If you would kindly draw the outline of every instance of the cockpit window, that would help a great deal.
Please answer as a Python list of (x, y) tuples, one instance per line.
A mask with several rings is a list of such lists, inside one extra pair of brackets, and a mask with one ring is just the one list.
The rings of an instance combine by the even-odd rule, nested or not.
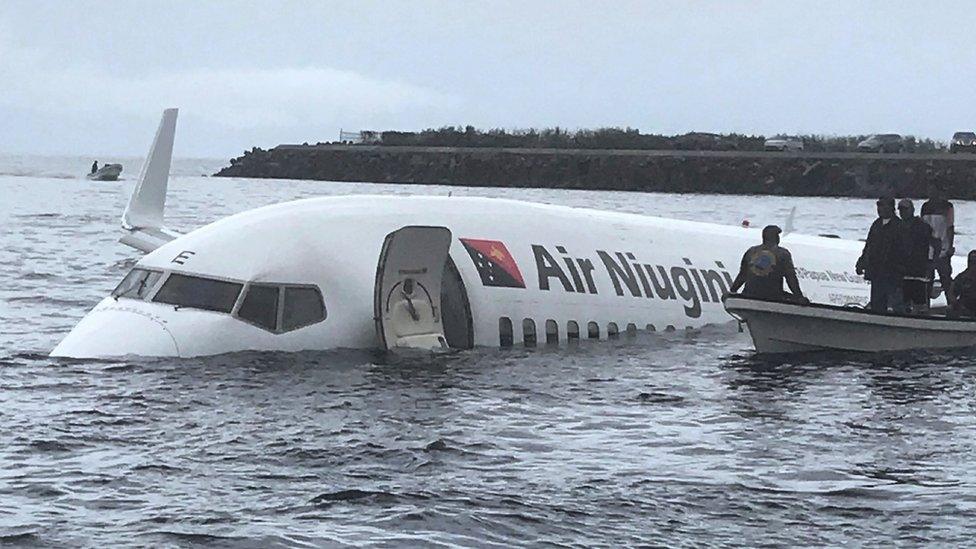
[(153, 301), (185, 307), (228, 313), (232, 310), (243, 285), (239, 283), (230, 282), (172, 273), (154, 297)]
[(317, 288), (309, 287), (284, 287), (284, 303), (282, 319), (282, 331), (288, 331), (319, 322), (325, 318), (325, 311), (321, 294)]
[(251, 284), (237, 313), (238, 317), (270, 331), (277, 331), (277, 319), (279, 288), (275, 286)]
[(149, 293), (154, 287), (162, 275), (162, 272), (138, 268), (133, 268), (126, 276), (118, 286), (113, 291), (111, 295), (116, 298), (120, 298), (145, 299)]
[(272, 332), (282, 333), (294, 330), (320, 322), (326, 318), (326, 311), (320, 290), (313, 286), (303, 286), (260, 284), (250, 284), (235, 314), (240, 319)]

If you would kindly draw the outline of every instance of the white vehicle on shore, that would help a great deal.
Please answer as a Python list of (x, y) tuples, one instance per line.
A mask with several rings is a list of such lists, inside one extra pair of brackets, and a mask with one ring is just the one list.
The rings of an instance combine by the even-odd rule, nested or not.
[(792, 152), (800, 152), (804, 150), (804, 144), (801, 138), (794, 136), (786, 136), (780, 135), (765, 140), (764, 145), (764, 150), (767, 151)]

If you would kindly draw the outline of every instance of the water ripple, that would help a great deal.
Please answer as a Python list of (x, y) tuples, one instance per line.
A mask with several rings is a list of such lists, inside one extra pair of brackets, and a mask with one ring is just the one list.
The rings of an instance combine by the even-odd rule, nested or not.
[[(346, 545), (412, 546), (877, 545), (969, 545), (976, 522), (976, 368), (970, 351), (869, 356), (827, 355), (757, 358), (734, 325), (711, 327), (698, 333), (648, 334), (633, 342), (585, 342), (572, 349), (475, 350), (446, 356), (401, 358), (360, 351), (285, 354), (242, 353), (202, 359), (84, 361), (46, 357), (63, 333), (119, 281), (136, 256), (117, 243), (116, 222), (126, 199), (122, 188), (76, 184), (65, 194), (63, 179), (0, 176), (0, 217), (8, 223), (0, 237), (0, 437), (0, 499), (0, 546), (130, 546), (307, 547)], [(294, 197), (359, 192), (403, 192), (394, 185), (226, 180), (178, 177), (172, 181), (170, 220), (184, 230), (229, 213)], [(451, 189), (456, 193), (500, 195), (739, 223), (742, 217), (780, 219), (789, 208), (772, 198), (656, 195), (497, 189)], [(799, 198), (802, 224), (829, 223), (819, 231), (859, 237), (873, 202)], [(976, 216), (976, 204), (956, 203), (961, 218)], [(442, 188), (417, 186), (411, 192), (440, 193)]]

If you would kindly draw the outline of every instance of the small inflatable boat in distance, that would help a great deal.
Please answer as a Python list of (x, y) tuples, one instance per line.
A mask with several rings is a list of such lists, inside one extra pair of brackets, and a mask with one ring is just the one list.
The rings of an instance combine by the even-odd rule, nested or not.
[(94, 172), (88, 174), (86, 177), (91, 180), (104, 181), (114, 181), (118, 180), (123, 168), (121, 164), (106, 164)]
[(916, 316), (877, 313), (857, 307), (846, 307), (818, 304), (801, 304), (749, 298), (733, 294), (724, 299), (725, 310), (733, 317), (747, 324), (757, 353), (787, 353), (831, 350), (869, 352), (883, 352), (922, 349), (944, 349), (976, 346), (976, 320), (950, 318), (942, 316)]

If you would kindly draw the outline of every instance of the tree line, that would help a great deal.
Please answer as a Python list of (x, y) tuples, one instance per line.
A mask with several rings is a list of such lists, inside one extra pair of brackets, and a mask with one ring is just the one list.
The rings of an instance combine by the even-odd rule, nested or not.
[[(593, 129), (568, 130), (558, 127), (542, 129), (499, 129), (481, 130), (469, 125), (464, 127), (449, 126), (438, 128), (430, 128), (417, 132), (390, 131), (376, 132), (363, 132), (367, 143), (388, 146), (469, 147), (508, 148), (601, 149), (666, 150), (726, 150), (763, 151), (766, 136), (733, 133), (721, 134), (702, 132), (693, 132), (680, 135), (669, 135), (641, 133), (638, 129), (613, 127)], [(799, 135), (807, 152), (843, 152), (854, 151), (858, 142), (866, 139), (869, 135), (838, 136), (824, 135)], [(947, 144), (930, 139), (918, 139), (913, 136), (904, 136), (905, 152), (933, 152), (945, 150)]]

